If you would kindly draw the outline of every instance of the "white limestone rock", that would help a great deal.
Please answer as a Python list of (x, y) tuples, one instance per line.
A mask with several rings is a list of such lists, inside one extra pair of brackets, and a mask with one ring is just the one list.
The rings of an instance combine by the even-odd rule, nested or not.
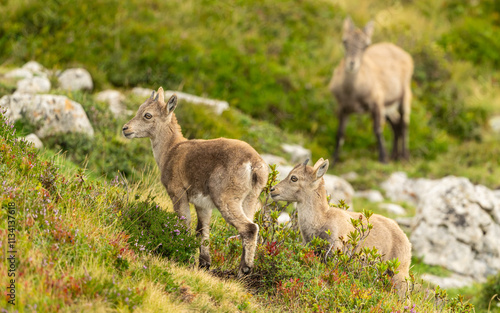
[(6, 116), (13, 121), (15, 121), (23, 117), (27, 119), (37, 127), (36, 135), (40, 138), (44, 138), (56, 134), (72, 132), (82, 133), (90, 136), (94, 136), (94, 131), (85, 112), (80, 104), (65, 97), (60, 95), (40, 95), (20, 94), (6, 95), (0, 99), (0, 107), (7, 109)]
[(64, 90), (73, 91), (83, 90), (90, 91), (93, 89), (93, 83), (92, 78), (90, 74), (86, 69), (80, 68), (71, 68), (73, 69), (68, 69), (62, 72), (58, 77), (59, 87)]

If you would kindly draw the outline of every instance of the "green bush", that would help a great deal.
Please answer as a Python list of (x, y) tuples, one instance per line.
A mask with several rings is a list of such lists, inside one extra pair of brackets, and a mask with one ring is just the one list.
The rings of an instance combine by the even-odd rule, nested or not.
[(486, 309), (491, 308), (492, 312), (500, 312), (500, 273), (490, 276), (485, 283), (481, 286), (481, 293), (480, 293), (477, 301), (477, 305), (479, 308)]
[(136, 203), (121, 212), (120, 220), (129, 237), (128, 241), (130, 245), (134, 250), (146, 253), (154, 253), (181, 263), (194, 263), (193, 255), (196, 253), (199, 243), (195, 236), (191, 234), (191, 230), (186, 228), (182, 221), (183, 217), (179, 219), (175, 213), (166, 211), (162, 209), (153, 201), (155, 197), (149, 197), (144, 201)]
[(448, 17), (455, 22), (449, 32), (445, 33), (439, 41), (440, 44), (453, 54), (456, 58), (469, 60), (474, 63), (488, 66), (492, 65), (496, 67), (500, 66), (500, 56), (498, 52), (500, 49), (500, 40), (497, 35), (500, 30), (500, 2), (493, 0), (484, 0), (476, 3), (471, 1), (450, 0), (446, 3), (443, 8)]
[[(413, 89), (414, 95), (414, 102), (412, 112), (412, 128), (418, 132), (411, 132), (411, 138), (420, 137), (418, 146), (426, 147), (427, 152), (421, 155), (425, 157), (434, 157), (444, 150), (436, 144), (435, 139), (439, 134), (440, 130), (444, 130), (449, 134), (463, 140), (481, 140), (481, 130), (486, 121), (487, 113), (483, 108), (472, 107), (465, 102), (466, 91), (452, 79), (452, 64), (448, 59), (444, 50), (440, 46), (426, 42), (414, 48), (412, 54), (415, 64), (414, 80), (417, 82)], [(413, 118), (413, 112), (417, 111), (418, 118)], [(419, 108), (423, 105), (425, 109)]]

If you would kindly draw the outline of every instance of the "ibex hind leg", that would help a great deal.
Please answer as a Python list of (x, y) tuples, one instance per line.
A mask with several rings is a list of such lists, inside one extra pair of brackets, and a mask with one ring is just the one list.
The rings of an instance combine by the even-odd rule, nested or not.
[(238, 272), (238, 276), (242, 276), (250, 273), (251, 269), (253, 268), (257, 238), (259, 228), (258, 225), (252, 222), (243, 211), (242, 201), (235, 198), (222, 197), (218, 206), (222, 216), (228, 223), (236, 228), (242, 240), (243, 252), (239, 270)]
[(243, 211), (248, 218), (249, 220), (253, 221), (255, 214), (255, 213), (259, 208), (261, 204), (259, 200), (260, 190), (252, 190), (245, 198), (245, 200), (243, 200)]
[(200, 241), (200, 246), (199, 267), (209, 270), (211, 263), (209, 244), (210, 221), (212, 213), (212, 209), (195, 206), (197, 213), (198, 222), (197, 223), (196, 234)]
[(402, 118), (401, 123), (401, 138), (402, 144), (401, 155), (403, 159), (408, 160), (410, 156), (409, 149), (409, 134), (408, 130), (410, 121), (410, 117), (411, 103), (412, 93), (409, 85), (405, 88), (405, 92), (403, 98), (401, 113)]

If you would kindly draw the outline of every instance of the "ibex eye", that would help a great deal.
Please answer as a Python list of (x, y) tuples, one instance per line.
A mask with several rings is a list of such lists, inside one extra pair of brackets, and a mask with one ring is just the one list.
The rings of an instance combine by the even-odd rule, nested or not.
[(291, 176), (291, 181), (293, 182), (297, 182), (298, 180), (299, 179), (295, 176)]
[(147, 113), (143, 116), (147, 119), (151, 119), (152, 117), (153, 116), (149, 113)]

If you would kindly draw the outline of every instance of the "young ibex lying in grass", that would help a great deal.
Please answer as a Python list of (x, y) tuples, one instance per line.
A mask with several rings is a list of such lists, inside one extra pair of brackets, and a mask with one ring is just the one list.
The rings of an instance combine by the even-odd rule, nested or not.
[[(392, 43), (381, 43), (370, 45), (374, 26), (373, 22), (369, 22), (362, 30), (356, 28), (349, 17), (344, 20), (343, 31), (343, 43), (345, 50), (345, 57), (335, 69), (330, 83), (329, 88), (336, 98), (339, 105), (339, 120), (335, 150), (333, 156), (334, 162), (338, 161), (341, 146), (343, 145), (344, 135), (348, 115), (352, 113), (359, 113), (370, 112), (373, 120), (373, 128), (377, 141), (379, 153), (379, 161), (386, 162), (386, 153), (383, 135), (383, 127), (386, 118), (392, 127), (394, 135), (392, 158), (396, 159), (400, 158), (409, 159), (408, 142), (408, 127), (410, 118), (411, 100), (412, 95), (410, 86), (413, 72), (413, 60), (409, 54)], [(398, 150), (401, 143), (401, 151)]]
[(201, 240), (199, 267), (209, 268), (211, 261), (209, 253), (209, 225), (213, 207), (217, 207), (226, 221), (237, 229), (242, 240), (243, 252), (238, 275), (248, 274), (253, 266), (259, 226), (253, 222), (254, 214), (260, 202), (258, 198), (268, 179), (268, 166), (251, 146), (242, 141), (222, 138), (210, 140), (188, 140), (182, 136), (181, 129), (173, 112), (177, 104), (177, 98), (174, 94), (165, 104), (163, 90), (160, 86), (156, 95), (152, 94), (140, 107), (136, 115), (123, 128), (123, 134), (128, 138), (150, 137), (154, 156), (161, 173), (161, 181), (165, 187), (174, 205), (175, 212), (180, 216), (184, 216), (186, 225), (190, 227), (191, 223), (189, 202), (195, 205), (198, 219), (197, 233)]
[[(308, 243), (315, 237), (326, 239), (333, 245), (333, 249), (342, 249), (342, 243), (338, 237), (347, 239), (349, 233), (355, 229), (350, 221), (351, 218), (358, 219), (361, 214), (329, 206), (324, 185), (323, 175), (327, 172), (329, 164), (328, 160), (319, 159), (313, 167), (307, 166), (307, 161), (296, 166), (287, 177), (271, 189), (271, 195), (274, 201), (284, 201), (297, 202), (298, 222), (304, 243)], [(406, 235), (393, 220), (374, 213), (370, 219), (373, 228), (364, 241), (360, 243), (360, 247), (376, 247), (384, 260), (398, 259), (400, 263), (398, 268), (399, 272), (393, 278), (395, 285), (402, 291), (406, 285), (404, 280), (409, 274), (409, 269), (411, 261), (411, 245)], [(330, 230), (330, 236), (326, 232)]]

